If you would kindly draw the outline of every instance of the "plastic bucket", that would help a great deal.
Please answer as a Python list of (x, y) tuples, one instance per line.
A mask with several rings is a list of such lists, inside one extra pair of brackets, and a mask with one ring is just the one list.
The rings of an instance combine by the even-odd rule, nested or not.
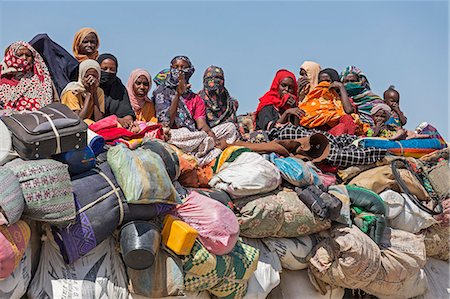
[(120, 243), (122, 256), (125, 263), (128, 267), (137, 270), (142, 270), (150, 267), (154, 264), (155, 255), (160, 246), (161, 236), (158, 228), (154, 224), (144, 221), (134, 221), (127, 223), (121, 228), (120, 237)]

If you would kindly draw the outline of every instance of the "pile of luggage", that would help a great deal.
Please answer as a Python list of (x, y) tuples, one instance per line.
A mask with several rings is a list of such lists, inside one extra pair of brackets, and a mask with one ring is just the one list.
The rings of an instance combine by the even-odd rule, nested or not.
[(286, 157), (250, 146), (229, 146), (218, 156), (210, 169), (195, 165), (195, 159), (160, 139), (145, 137), (137, 148), (131, 148), (124, 143), (108, 144), (102, 136), (96, 134), (64, 105), (54, 103), (36, 112), (2, 115), (0, 122), (0, 298), (246, 298), (344, 298), (366, 294), (382, 298), (448, 298), (448, 272), (450, 221), (449, 149), (445, 148), (417, 158), (389, 155), (371, 165), (355, 165), (328, 173), (320, 162), (327, 156), (327, 146), (322, 147), (313, 162), (294, 155)]

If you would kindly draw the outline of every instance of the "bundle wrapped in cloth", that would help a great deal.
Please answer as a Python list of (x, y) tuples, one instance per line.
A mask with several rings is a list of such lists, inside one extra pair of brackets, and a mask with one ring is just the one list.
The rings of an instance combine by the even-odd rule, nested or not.
[(227, 255), (217, 256), (207, 251), (200, 242), (196, 242), (190, 255), (186, 256), (183, 260), (183, 269), (185, 273), (184, 283), (186, 291), (201, 291), (206, 290), (218, 298), (233, 298), (240, 299), (245, 295), (247, 288), (247, 282), (257, 267), (259, 256), (259, 250), (244, 243), (238, 242), (231, 252)]
[(252, 196), (235, 200), (236, 213), (240, 225), (241, 235), (250, 238), (281, 237), (298, 237), (308, 235), (328, 229), (331, 225), (331, 221), (327, 219), (321, 220), (313, 214), (299, 198), (296, 192), (288, 189), (284, 189), (281, 191), (277, 190), (266, 194)]
[(75, 207), (70, 178), (67, 165), (61, 163), (54, 160), (46, 159), (31, 161), (25, 161), (16, 159), (4, 165), (14, 173), (19, 180), (22, 191), (25, 201), (25, 209), (23, 215), (34, 220), (47, 222), (56, 225), (66, 225), (75, 220)]

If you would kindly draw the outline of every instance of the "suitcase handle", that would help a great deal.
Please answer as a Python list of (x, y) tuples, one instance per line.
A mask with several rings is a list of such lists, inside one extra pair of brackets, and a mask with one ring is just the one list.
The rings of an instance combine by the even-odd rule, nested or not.
[(57, 147), (56, 145), (56, 150), (55, 154), (57, 154), (61, 153), (61, 139), (58, 131), (53, 121), (49, 115), (41, 111), (34, 111), (44, 116), (48, 121), (55, 135), (56, 139)]

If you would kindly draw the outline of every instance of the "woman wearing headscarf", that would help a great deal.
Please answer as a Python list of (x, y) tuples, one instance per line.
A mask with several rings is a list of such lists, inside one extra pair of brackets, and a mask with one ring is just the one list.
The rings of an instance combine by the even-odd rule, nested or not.
[(78, 62), (81, 62), (85, 60), (90, 59), (96, 60), (99, 56), (98, 49), (100, 45), (100, 42), (98, 34), (94, 29), (90, 28), (82, 28), (75, 34), (72, 47), (73, 53)]
[(320, 71), (318, 78), (319, 83), (315, 88), (310, 91), (303, 101), (299, 104), (299, 108), (305, 111), (305, 116), (301, 119), (300, 124), (307, 128), (316, 128), (327, 131), (336, 136), (344, 134), (354, 134), (357, 128), (351, 115), (354, 111), (343, 84), (339, 80), (339, 75), (337, 71), (330, 68)]
[(76, 82), (71, 82), (63, 89), (61, 97), (61, 102), (66, 105), (82, 119), (87, 120), (88, 123), (102, 119), (105, 111), (104, 94), (103, 90), (99, 86), (99, 81), (101, 74), (100, 66), (96, 60), (88, 59), (80, 63), (78, 81)]
[(204, 131), (211, 137), (216, 139), (216, 137), (207, 124), (206, 119), (205, 105), (202, 99), (190, 89), (189, 79), (193, 74), (195, 69), (188, 57), (184, 56), (177, 56), (172, 59), (171, 64), (170, 71), (163, 83), (157, 87), (153, 93), (152, 98), (155, 104), (158, 119), (163, 125), (173, 129), (185, 127), (191, 131), (195, 131), (199, 130)]
[(294, 124), (298, 124), (298, 120), (302, 118), (305, 112), (297, 107), (298, 103), (296, 78), (292, 72), (282, 69), (277, 72), (274, 78), (269, 91), (264, 94), (259, 100), (260, 101), (255, 113), (255, 124), (257, 130), (268, 130), (276, 126), (283, 125), (290, 122)]
[(366, 124), (364, 131), (366, 132), (369, 127), (374, 125), (373, 120), (371, 116), (371, 110), (375, 104), (383, 103), (383, 99), (374, 93), (370, 90), (370, 86), (366, 76), (361, 72), (361, 70), (353, 66), (348, 66), (341, 74), (341, 81), (343, 82), (348, 95), (357, 109), (357, 112), (362, 122)]
[(113, 54), (104, 53), (106, 54), (101, 54), (97, 60), (100, 65), (101, 70), (100, 85), (105, 95), (105, 117), (112, 115), (116, 115), (121, 126), (128, 129), (132, 126), (136, 116), (131, 106), (130, 101), (126, 87), (122, 84), (121, 80), (117, 77), (118, 63), (117, 59)]
[(152, 83), (150, 74), (146, 70), (142, 69), (136, 69), (131, 72), (128, 80), (126, 88), (127, 89), (131, 105), (136, 117), (136, 121), (146, 122), (150, 122), (157, 123), (158, 121), (156, 117), (155, 108), (154, 104), (148, 96), (148, 92), (150, 91)]
[(371, 90), (370, 85), (368, 80), (366, 76), (358, 67), (354, 66), (347, 66), (345, 70), (341, 72), (341, 81), (345, 84), (349, 82), (361, 82), (361, 83), (366, 89)]
[(36, 50), (32, 46), (23, 41), (19, 41), (12, 44), (8, 47), (4, 58), (1, 64), (0, 79), (0, 109), (8, 109), (20, 111), (23, 110), (37, 110), (49, 104), (53, 101), (53, 94), (51, 78), (48, 70), (42, 58)]
[(317, 86), (318, 82), (318, 77), (321, 67), (318, 63), (311, 61), (305, 61), (300, 68), (299, 78), (297, 82), (298, 86), (298, 92), (299, 102), (301, 102), (307, 94)]
[(206, 107), (206, 117), (209, 127), (213, 128), (222, 124), (229, 123), (237, 124), (237, 119), (236, 112), (238, 107), (238, 103), (236, 99), (231, 97), (224, 85), (224, 73), (222, 68), (215, 66), (210, 66), (204, 71), (203, 82), (203, 89), (199, 92), (199, 96), (203, 99)]

